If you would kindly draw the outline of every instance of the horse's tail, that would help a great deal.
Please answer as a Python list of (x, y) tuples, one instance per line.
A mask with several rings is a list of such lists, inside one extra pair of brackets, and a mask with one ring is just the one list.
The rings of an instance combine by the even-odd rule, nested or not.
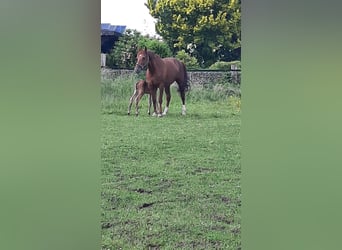
[(182, 78), (185, 80), (180, 83), (182, 84), (179, 84), (179, 90), (182, 92), (186, 92), (190, 90), (190, 83), (185, 64), (182, 61), (181, 63), (183, 67), (183, 71), (184, 77)]

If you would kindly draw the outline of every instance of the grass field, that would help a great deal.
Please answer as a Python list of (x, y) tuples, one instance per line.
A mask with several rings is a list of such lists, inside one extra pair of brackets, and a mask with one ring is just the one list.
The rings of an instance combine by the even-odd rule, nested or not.
[(119, 78), (112, 81), (101, 82), (102, 96), (102, 146), (101, 150), (102, 166), (101, 209), (102, 249), (241, 249), (241, 191), (240, 180), (241, 176), (240, 153), (240, 98), (227, 96), (224, 92), (226, 85), (201, 88), (194, 86), (187, 97), (187, 116), (181, 116), (181, 102), (177, 92), (173, 88), (170, 108), (167, 116), (160, 118), (147, 116), (147, 95), (142, 99), (139, 117), (126, 115), (129, 97), (132, 93), (135, 79)]

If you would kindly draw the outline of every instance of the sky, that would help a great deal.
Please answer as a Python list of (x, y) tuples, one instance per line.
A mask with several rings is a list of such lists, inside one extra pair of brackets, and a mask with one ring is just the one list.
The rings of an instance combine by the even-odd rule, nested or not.
[(143, 35), (148, 34), (152, 36), (155, 36), (154, 20), (149, 13), (148, 9), (144, 4), (148, 0), (101, 0), (101, 23), (110, 23), (113, 25), (123, 25), (127, 26), (126, 29), (135, 29), (142, 33)]

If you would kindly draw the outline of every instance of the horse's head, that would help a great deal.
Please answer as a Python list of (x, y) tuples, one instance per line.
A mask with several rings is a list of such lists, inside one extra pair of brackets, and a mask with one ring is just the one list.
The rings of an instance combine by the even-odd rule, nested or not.
[(148, 67), (147, 66), (149, 62), (149, 57), (147, 52), (147, 48), (145, 46), (145, 49), (139, 50), (139, 52), (137, 54), (137, 62), (135, 67), (134, 70), (135, 73), (138, 73), (146, 67)]

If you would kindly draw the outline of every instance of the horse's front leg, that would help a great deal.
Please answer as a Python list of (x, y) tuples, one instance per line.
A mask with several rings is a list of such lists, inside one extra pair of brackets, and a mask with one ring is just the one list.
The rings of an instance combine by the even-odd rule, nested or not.
[(166, 100), (166, 106), (164, 110), (163, 115), (166, 115), (168, 111), (171, 97), (170, 88), (170, 86), (165, 88)]
[(151, 94), (148, 94), (148, 115), (150, 115), (150, 113), (152, 102), (152, 98)]
[(162, 112), (162, 102), (164, 89), (165, 88), (161, 87), (159, 89), (159, 110), (158, 117), (161, 117), (163, 115)]
[(152, 102), (154, 110), (153, 114), (152, 115), (152, 116), (156, 116), (157, 115), (156, 102), (156, 91), (157, 89), (153, 87), (153, 89), (151, 89), (151, 94)]

